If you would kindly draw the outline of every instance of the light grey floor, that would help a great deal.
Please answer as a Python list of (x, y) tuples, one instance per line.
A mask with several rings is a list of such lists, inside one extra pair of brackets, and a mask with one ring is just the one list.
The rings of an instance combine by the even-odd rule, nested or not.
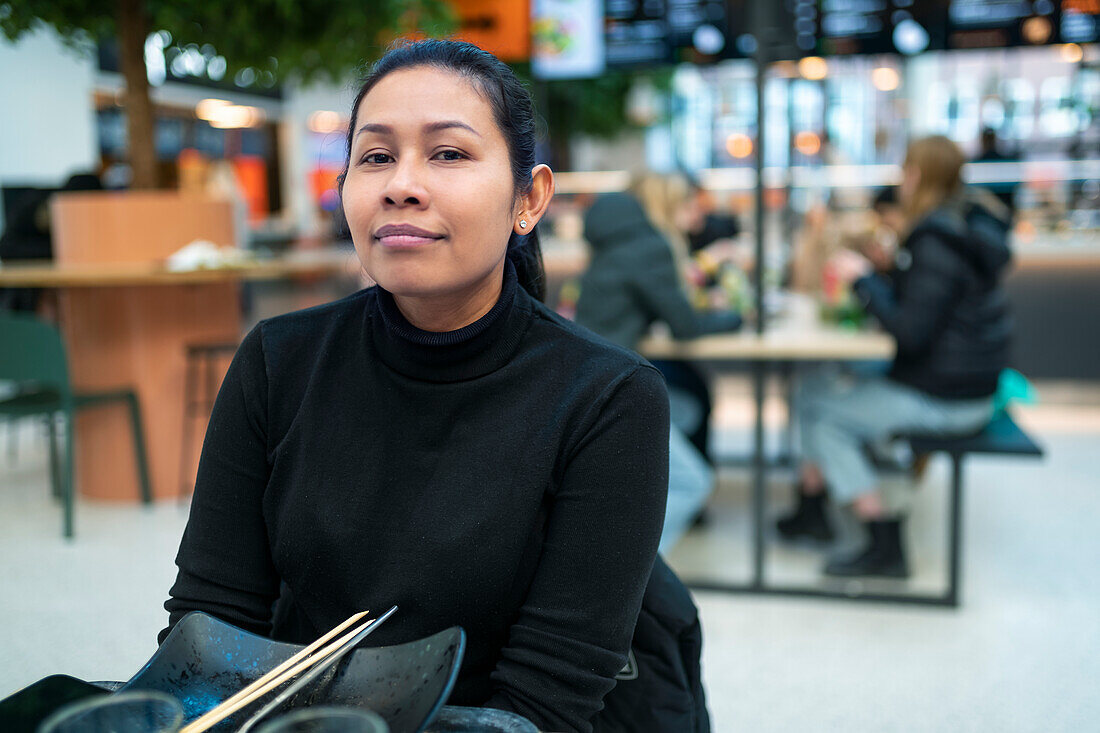
[[(1021, 419), (1040, 436), (1049, 452), (1045, 462), (975, 459), (968, 468), (964, 600), (958, 611), (707, 593), (698, 594), (705, 635), (704, 674), (715, 731), (1100, 731), (1100, 521), (1100, 403), (1071, 389), (1065, 403), (1024, 410)], [(86, 679), (125, 679), (149, 657), (166, 616), (160, 606), (174, 575), (173, 558), (187, 510), (169, 502), (149, 509), (83, 501), (78, 506), (76, 541), (61, 541), (59, 508), (50, 500), (43, 439), (28, 428), (21, 433), (17, 461), (8, 460), (6, 433), (0, 431), (0, 698), (47, 674), (62, 672)], [(748, 575), (747, 472), (722, 471), (710, 527), (690, 536), (670, 556), (682, 573), (740, 580)], [(909, 532), (916, 573), (908, 587), (936, 591), (943, 583), (942, 508), (947, 466), (936, 462), (920, 489)], [(721, 448), (747, 448), (747, 405), (737, 389), (723, 393), (717, 413)], [(815, 583), (821, 557), (809, 550), (772, 547), (768, 560), (775, 579)], [(776, 473), (772, 493), (776, 512), (785, 504), (788, 477)]]

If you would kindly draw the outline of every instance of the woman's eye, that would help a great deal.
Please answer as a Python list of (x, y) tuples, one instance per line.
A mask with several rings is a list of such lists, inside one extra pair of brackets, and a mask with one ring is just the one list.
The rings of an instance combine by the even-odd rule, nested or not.
[(385, 153), (374, 152), (376, 153), (369, 153), (362, 158), (363, 163), (378, 165), (385, 164), (392, 161), (392, 157)]
[(444, 150), (437, 153), (437, 158), (447, 161), (453, 161), (462, 160), (466, 158), (464, 154), (456, 150)]

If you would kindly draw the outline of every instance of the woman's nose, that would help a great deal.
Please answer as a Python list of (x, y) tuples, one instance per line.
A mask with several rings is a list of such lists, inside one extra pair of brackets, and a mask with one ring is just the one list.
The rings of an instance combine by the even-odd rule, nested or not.
[(411, 162), (402, 162), (395, 166), (383, 192), (385, 204), (391, 206), (425, 206), (428, 202), (428, 195), (422, 179), (423, 173), (420, 167)]

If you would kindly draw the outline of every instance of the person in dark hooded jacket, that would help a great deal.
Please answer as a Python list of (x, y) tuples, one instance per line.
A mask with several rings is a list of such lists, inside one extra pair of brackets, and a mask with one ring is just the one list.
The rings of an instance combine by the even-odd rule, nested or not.
[(832, 539), (825, 509), (826, 494), (851, 507), (867, 526), (870, 543), (854, 555), (829, 561), (824, 572), (840, 576), (859, 575), (908, 576), (908, 567), (902, 547), (900, 509), (879, 491), (877, 479), (863, 446), (900, 433), (967, 434), (981, 429), (990, 420), (999, 374), (1008, 365), (1011, 321), (1001, 279), (1011, 258), (1008, 240), (1011, 214), (993, 195), (963, 187), (960, 176), (965, 157), (955, 144), (943, 136), (915, 140), (907, 152), (900, 195), (910, 227), (891, 271), (864, 275), (853, 284), (854, 293), (898, 343), (895, 358), (886, 377), (860, 378), (847, 382), (823, 380), (803, 388), (800, 416), (804, 458), (795, 511), (777, 522), (784, 538), (805, 536), (821, 540)]
[[(599, 196), (585, 215), (584, 232), (592, 253), (589, 265), (581, 280), (575, 321), (622, 347), (634, 350), (651, 325), (658, 320), (667, 323), (676, 339), (686, 339), (712, 332), (734, 330), (742, 323), (739, 314), (728, 312), (696, 312), (682, 288), (671, 245), (634, 194), (617, 192)], [(714, 474), (707, 453), (710, 400), (704, 377), (686, 362), (654, 361), (666, 379), (671, 401), (670, 457), (668, 495), (660, 552), (667, 552), (701, 515), (714, 484)], [(660, 184), (656, 176), (648, 176), (635, 183)]]
[(600, 196), (585, 214), (584, 235), (591, 248), (591, 261), (581, 280), (576, 318), (577, 322), (621, 346), (633, 350), (654, 322), (661, 321), (667, 324), (676, 339), (688, 339), (708, 333), (733, 330), (740, 326), (739, 314), (727, 312), (698, 312), (693, 308), (683, 290), (670, 244), (648, 218), (640, 202), (631, 193), (617, 192)]

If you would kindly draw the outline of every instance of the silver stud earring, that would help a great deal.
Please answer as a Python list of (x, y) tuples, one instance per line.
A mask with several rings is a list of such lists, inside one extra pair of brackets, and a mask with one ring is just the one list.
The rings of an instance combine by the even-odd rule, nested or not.
[(528, 223), (524, 220), (520, 220), (519, 225), (521, 229), (526, 229)]

